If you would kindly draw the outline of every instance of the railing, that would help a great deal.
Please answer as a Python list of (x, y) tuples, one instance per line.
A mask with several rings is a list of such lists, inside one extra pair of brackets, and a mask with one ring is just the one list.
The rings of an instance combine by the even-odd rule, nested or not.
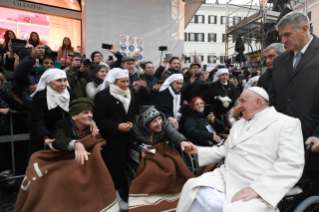
[(12, 176), (4, 179), (0, 179), (0, 182), (12, 180), (22, 178), (24, 177), (24, 175), (20, 175), (16, 176), (15, 158), (14, 143), (14, 142), (21, 141), (28, 141), (29, 139), (29, 135), (28, 133), (22, 134), (13, 134), (13, 114), (26, 114), (29, 112), (27, 111), (11, 111), (13, 112), (9, 115), (10, 117), (10, 135), (0, 135), (0, 144), (2, 143), (6, 143), (10, 142), (11, 143), (11, 147), (12, 165)]

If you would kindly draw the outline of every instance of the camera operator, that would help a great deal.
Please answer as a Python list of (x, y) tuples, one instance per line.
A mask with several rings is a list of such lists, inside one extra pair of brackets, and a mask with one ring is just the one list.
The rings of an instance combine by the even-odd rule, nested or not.
[[(78, 65), (76, 66), (70, 66), (67, 72), (66, 72), (69, 85), (78, 98), (85, 97), (87, 96), (86, 91), (86, 89), (87, 83), (92, 81), (90, 72), (89, 71), (91, 63), (89, 59), (84, 59), (83, 61), (82, 56), (78, 55), (73, 57), (72, 64)], [(76, 61), (74, 60), (78, 60), (79, 58), (80, 60), (80, 64)]]
[[(43, 73), (48, 69), (54, 67), (54, 59), (50, 56), (48, 51), (41, 45), (39, 45), (34, 48), (28, 44), (25, 49), (20, 52), (20, 61), (19, 65), (15, 69), (13, 75), (14, 79), (16, 83), (19, 94), (22, 98), (27, 108), (29, 107), (32, 101), (32, 97), (29, 96), (37, 89), (38, 82)], [(43, 57), (41, 65), (37, 65), (36, 62), (40, 57)], [(28, 49), (31, 48), (32, 50)]]

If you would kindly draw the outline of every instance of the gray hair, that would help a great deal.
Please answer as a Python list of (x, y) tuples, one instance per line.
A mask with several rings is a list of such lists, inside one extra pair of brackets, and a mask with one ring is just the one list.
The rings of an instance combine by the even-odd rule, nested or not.
[(272, 49), (274, 49), (277, 54), (279, 55), (285, 51), (285, 50), (282, 44), (280, 43), (274, 43), (270, 45), (263, 50), (263, 54), (264, 53)]
[(260, 99), (262, 103), (263, 107), (268, 107), (269, 105), (268, 101), (261, 96), (256, 93), (252, 91), (250, 91), (249, 94), (250, 97), (254, 100)]
[(278, 23), (276, 28), (277, 28), (278, 31), (283, 27), (287, 25), (288, 24), (292, 24), (293, 26), (296, 30), (299, 30), (303, 27), (301, 26), (307, 25), (309, 29), (309, 21), (308, 16), (302, 13), (293, 11), (287, 14), (283, 17), (281, 19)]

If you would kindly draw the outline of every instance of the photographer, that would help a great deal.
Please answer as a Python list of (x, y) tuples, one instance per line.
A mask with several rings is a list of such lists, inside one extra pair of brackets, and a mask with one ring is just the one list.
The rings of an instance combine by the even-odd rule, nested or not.
[(86, 89), (87, 84), (92, 81), (91, 76), (89, 72), (89, 70), (91, 63), (89, 59), (85, 59), (82, 63), (82, 57), (77, 55), (74, 59), (79, 58), (81, 59), (80, 66), (70, 66), (68, 71), (66, 72), (69, 85), (78, 98), (85, 97), (87, 96)]
[[(23, 97), (23, 100), (27, 108), (29, 107), (32, 101), (32, 97), (29, 96), (37, 89), (38, 83), (43, 73), (48, 69), (54, 67), (54, 59), (49, 56), (46, 50), (43, 45), (39, 45), (35, 48), (31, 49), (25, 49), (20, 52), (20, 61), (19, 65), (15, 69), (13, 75), (15, 82), (16, 80), (17, 87), (19, 94), (19, 96)], [(42, 55), (43, 59), (41, 65), (37, 65), (36, 62)], [(30, 44), (27, 44), (26, 48), (29, 48)]]

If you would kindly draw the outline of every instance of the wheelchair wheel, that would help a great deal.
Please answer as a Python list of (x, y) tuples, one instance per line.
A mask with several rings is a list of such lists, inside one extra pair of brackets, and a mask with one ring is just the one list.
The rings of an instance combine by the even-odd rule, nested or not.
[(195, 174), (196, 170), (195, 164), (195, 160), (190, 154), (186, 154), (186, 153), (182, 156), (184, 156), (183, 159), (186, 165), (193, 174)]
[(301, 202), (302, 203), (298, 205), (298, 207), (293, 211), (296, 212), (319, 212), (319, 196), (313, 196), (311, 197), (310, 197)]

